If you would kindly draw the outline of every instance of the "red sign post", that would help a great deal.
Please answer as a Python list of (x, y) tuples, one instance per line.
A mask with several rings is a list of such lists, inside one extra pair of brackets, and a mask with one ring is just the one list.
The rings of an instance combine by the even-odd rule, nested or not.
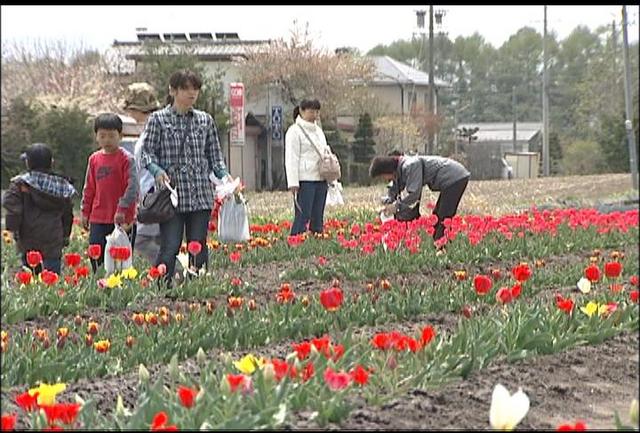
[(230, 140), (231, 144), (243, 146), (245, 142), (244, 98), (244, 87), (243, 83), (230, 83), (230, 121), (231, 125), (230, 134)]

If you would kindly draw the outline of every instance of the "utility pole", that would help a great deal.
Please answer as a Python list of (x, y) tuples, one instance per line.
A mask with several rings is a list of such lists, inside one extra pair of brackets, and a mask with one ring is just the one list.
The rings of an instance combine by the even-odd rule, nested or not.
[(433, 29), (433, 5), (429, 5), (429, 83), (428, 112), (430, 119), (430, 128), (427, 129), (427, 139), (426, 154), (432, 154), (433, 150), (434, 135), (432, 129), (434, 125), (434, 52)]
[(271, 100), (270, 95), (271, 83), (267, 83), (267, 105), (266, 114), (269, 120), (268, 126), (269, 125), (267, 133), (267, 150), (266, 173), (266, 178), (267, 188), (269, 191), (273, 190), (272, 160), (273, 156), (272, 155), (273, 141), (272, 143), (273, 120), (272, 115)]
[(547, 43), (547, 7), (545, 4), (544, 9), (544, 22), (543, 45), (543, 117), (543, 147), (542, 151), (543, 155), (543, 174), (546, 178), (550, 175), (549, 134), (549, 119), (548, 82), (548, 77), (547, 64), (548, 60)]
[(516, 88), (515, 84), (512, 88), (512, 99), (513, 121), (513, 152), (517, 152), (516, 145), (517, 116), (516, 105)]
[(630, 165), (632, 177), (632, 187), (638, 191), (638, 170), (636, 152), (635, 134), (633, 129), (632, 118), (633, 114), (632, 112), (631, 81), (631, 71), (629, 62), (627, 28), (627, 19), (626, 6), (622, 6), (622, 21), (623, 43), (623, 50), (625, 74), (624, 76), (625, 92), (625, 108), (626, 114), (625, 127), (629, 149)]

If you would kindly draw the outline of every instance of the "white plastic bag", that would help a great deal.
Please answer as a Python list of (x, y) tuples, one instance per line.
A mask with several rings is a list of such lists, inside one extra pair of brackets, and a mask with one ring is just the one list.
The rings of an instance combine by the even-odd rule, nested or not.
[(239, 177), (234, 180), (230, 181), (225, 180), (221, 180), (215, 177), (215, 176), (212, 172), (209, 177), (210, 181), (214, 184), (216, 190), (216, 194), (217, 198), (223, 200), (233, 194), (240, 184), (240, 179)]
[(243, 242), (248, 241), (250, 237), (248, 217), (248, 210), (246, 201), (237, 195), (233, 195), (225, 199), (220, 209), (218, 219), (218, 239), (222, 242)]
[(344, 205), (344, 200), (342, 194), (342, 184), (336, 180), (332, 182), (328, 183), (328, 188), (326, 200), (326, 206), (337, 206)]
[(106, 242), (104, 254), (104, 263), (106, 275), (110, 275), (115, 272), (119, 272), (132, 266), (133, 259), (132, 254), (129, 254), (129, 259), (122, 261), (116, 261), (111, 255), (109, 250), (113, 247), (127, 247), (131, 253), (131, 245), (127, 234), (123, 228), (116, 224), (112, 233), (106, 236)]

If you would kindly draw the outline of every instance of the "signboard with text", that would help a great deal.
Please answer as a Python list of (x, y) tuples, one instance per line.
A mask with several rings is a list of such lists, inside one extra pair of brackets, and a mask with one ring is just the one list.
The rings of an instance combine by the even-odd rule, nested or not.
[(271, 106), (271, 116), (272, 138), (274, 140), (282, 140), (283, 135), (282, 130), (282, 106)]
[(245, 141), (245, 127), (244, 104), (244, 87), (243, 83), (230, 83), (230, 142), (234, 145), (244, 145)]

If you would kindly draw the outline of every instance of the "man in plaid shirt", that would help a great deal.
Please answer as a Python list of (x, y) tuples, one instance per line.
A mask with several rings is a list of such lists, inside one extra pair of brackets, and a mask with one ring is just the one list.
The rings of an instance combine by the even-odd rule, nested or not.
[(167, 280), (170, 284), (174, 272), (176, 257), (182, 243), (182, 232), (186, 229), (187, 242), (196, 241), (201, 242), (202, 250), (195, 258), (195, 265), (198, 269), (208, 262), (208, 251), (206, 241), (209, 217), (214, 199), (214, 187), (211, 181), (211, 174), (220, 179), (229, 177), (221, 149), (216, 124), (210, 114), (193, 108), (203, 81), (194, 72), (187, 70), (179, 70), (170, 77), (170, 96), (171, 104), (151, 114), (145, 126), (142, 145), (141, 166), (146, 168), (154, 177), (158, 186), (168, 182), (178, 191), (178, 204), (176, 216), (167, 222), (160, 224), (161, 246), (156, 265), (163, 263), (167, 266)]

